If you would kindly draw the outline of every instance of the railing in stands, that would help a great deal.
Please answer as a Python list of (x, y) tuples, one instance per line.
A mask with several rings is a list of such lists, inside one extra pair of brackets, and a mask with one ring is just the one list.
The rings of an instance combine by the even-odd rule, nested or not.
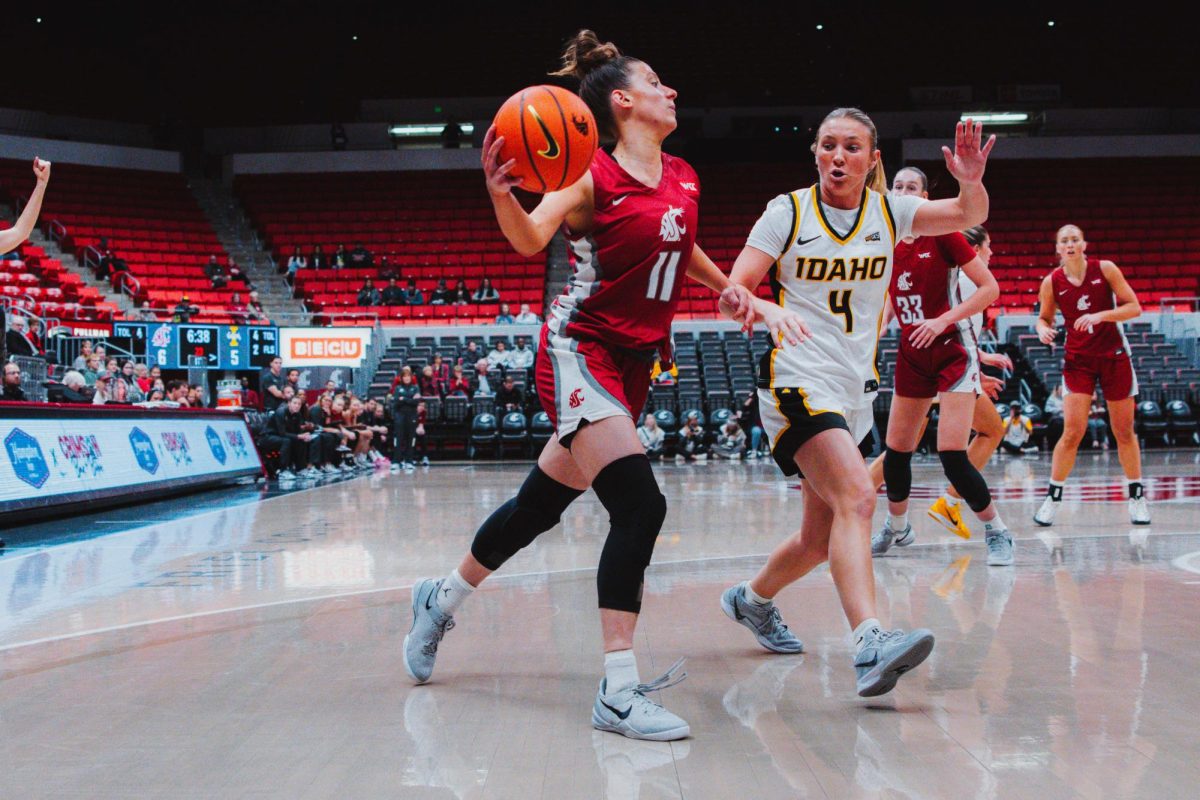
[(141, 285), (138, 279), (126, 271), (118, 272), (119, 277), (116, 288), (122, 293), (134, 300), (141, 294)]
[(57, 220), (51, 220), (45, 223), (45, 233), (47, 237), (61, 247), (62, 244), (68, 233), (66, 226)]
[(97, 248), (91, 245), (89, 245), (83, 248), (82, 255), (82, 266), (86, 269), (90, 269), (93, 274), (98, 276), (100, 264), (103, 256)]
[(39, 357), (19, 356), (10, 356), (10, 361), (19, 367), (21, 375), (21, 388), (29, 402), (45, 402), (48, 397), (48, 391), (44, 383), (51, 376), (47, 360)]

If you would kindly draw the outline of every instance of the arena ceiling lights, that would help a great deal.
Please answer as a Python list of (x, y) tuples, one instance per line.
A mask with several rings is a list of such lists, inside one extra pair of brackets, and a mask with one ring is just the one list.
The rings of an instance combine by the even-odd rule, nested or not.
[(988, 125), (1022, 125), (1030, 123), (1030, 114), (1026, 112), (994, 112), (981, 111), (977, 112), (963, 112), (959, 120), (964, 122), (968, 119)]
[[(447, 123), (434, 123), (430, 124), (397, 124), (389, 126), (388, 132), (390, 137), (405, 139), (434, 137), (441, 136), (447, 127)], [(458, 123), (462, 136), (471, 136), (474, 132), (474, 123)]]

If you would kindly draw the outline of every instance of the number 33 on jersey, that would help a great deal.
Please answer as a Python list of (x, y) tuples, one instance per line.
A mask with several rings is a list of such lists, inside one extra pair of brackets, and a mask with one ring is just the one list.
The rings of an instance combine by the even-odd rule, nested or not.
[(774, 198), (752, 230), (747, 244), (777, 259), (769, 274), (776, 303), (799, 313), (809, 325), (813, 336), (799, 345), (770, 350), (760, 366), (759, 386), (763, 388), (796, 388), (826, 409), (856, 408), (869, 403), (878, 387), (875, 357), (881, 317), (891, 276), (895, 242), (910, 234), (914, 212), (925, 200), (911, 196), (890, 198), (866, 189), (856, 209), (835, 209), (821, 203), (817, 186)]

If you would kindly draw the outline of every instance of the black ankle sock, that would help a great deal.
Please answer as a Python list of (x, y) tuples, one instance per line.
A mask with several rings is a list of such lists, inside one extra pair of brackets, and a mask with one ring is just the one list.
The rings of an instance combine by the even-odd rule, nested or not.
[(1048, 494), (1054, 501), (1059, 502), (1062, 500), (1063, 486), (1050, 483), (1048, 490)]

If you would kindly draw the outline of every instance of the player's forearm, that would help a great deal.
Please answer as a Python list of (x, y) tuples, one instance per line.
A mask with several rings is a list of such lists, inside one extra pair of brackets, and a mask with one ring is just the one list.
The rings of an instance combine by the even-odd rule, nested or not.
[(960, 184), (960, 192), (956, 200), (959, 210), (960, 219), (959, 229), (964, 230), (982, 224), (987, 220), (990, 206), (989, 195), (981, 182), (972, 184)]
[(34, 227), (40, 212), (47, 184), (38, 180), (20, 216), (11, 228), (0, 232), (0, 253), (6, 253), (21, 245), (28, 238)]
[(546, 231), (523, 209), (513, 194), (509, 193), (491, 198), (497, 220), (507, 240), (520, 255), (529, 257), (545, 249), (553, 235), (553, 230)]
[(1142, 311), (1139, 300), (1135, 300), (1118, 305), (1116, 308), (1097, 313), (1097, 316), (1102, 318), (1105, 322), (1121, 322), (1136, 318), (1141, 315)]
[(698, 246), (694, 246), (691, 259), (687, 268), (687, 276), (719, 294), (731, 284), (730, 278), (720, 271), (717, 266)]
[(994, 281), (989, 285), (981, 286), (964, 302), (950, 308), (945, 314), (941, 315), (941, 319), (949, 325), (953, 325), (962, 320), (984, 312), (999, 296), (999, 287)]

